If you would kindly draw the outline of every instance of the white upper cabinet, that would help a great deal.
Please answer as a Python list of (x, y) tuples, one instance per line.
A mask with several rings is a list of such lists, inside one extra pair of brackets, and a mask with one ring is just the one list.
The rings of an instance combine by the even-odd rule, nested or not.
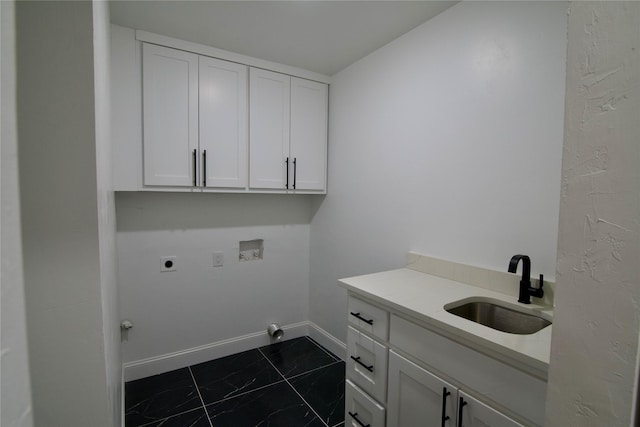
[(247, 184), (247, 122), (247, 66), (197, 55), (177, 50), (144, 43), (143, 48), (143, 90), (144, 186), (168, 186), (220, 188), (245, 188)]
[(283, 190), (287, 188), (288, 180), (286, 167), (289, 155), (290, 109), (290, 76), (260, 69), (251, 68), (250, 73), (250, 187), (256, 189), (278, 189)]
[(202, 187), (243, 188), (247, 186), (248, 117), (247, 112), (247, 66), (226, 61), (200, 56), (199, 61), (199, 142), (201, 166)]
[(149, 44), (143, 44), (143, 131), (144, 185), (157, 186), (175, 186), (192, 187), (196, 178), (196, 166), (193, 153), (198, 149), (198, 57), (194, 54)]
[(250, 76), (250, 187), (254, 189), (276, 189), (293, 191), (324, 192), (326, 187), (327, 127), (328, 85), (259, 69), (251, 68)]
[(324, 190), (326, 185), (327, 132), (328, 96), (328, 85), (298, 78), (291, 77), (291, 113), (290, 136), (290, 156), (294, 162), (294, 177), (293, 182), (295, 190)]
[(328, 77), (304, 70), (240, 55), (201, 45), (112, 25), (111, 62), (112, 87), (111, 100), (112, 160), (115, 191), (189, 191), (212, 192), (312, 193), (325, 193), (326, 187)]

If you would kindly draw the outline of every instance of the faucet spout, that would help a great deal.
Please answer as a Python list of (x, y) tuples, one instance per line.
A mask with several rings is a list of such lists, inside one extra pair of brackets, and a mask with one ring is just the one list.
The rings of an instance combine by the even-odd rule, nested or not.
[(522, 259), (523, 265), (523, 280), (530, 282), (530, 274), (531, 264), (530, 257), (526, 255), (522, 255), (518, 254), (520, 255), (515, 255), (511, 258), (508, 269), (509, 273), (516, 273), (518, 264)]
[(513, 256), (509, 262), (508, 271), (511, 273), (516, 273), (518, 264), (522, 261), (523, 266), (522, 277), (519, 288), (519, 295), (518, 302), (525, 304), (530, 304), (531, 302), (530, 298), (532, 295), (539, 298), (543, 296), (542, 284), (543, 285), (541, 274), (540, 287), (538, 288), (532, 288), (530, 276), (531, 268), (531, 263), (530, 258), (526, 255), (517, 254)]

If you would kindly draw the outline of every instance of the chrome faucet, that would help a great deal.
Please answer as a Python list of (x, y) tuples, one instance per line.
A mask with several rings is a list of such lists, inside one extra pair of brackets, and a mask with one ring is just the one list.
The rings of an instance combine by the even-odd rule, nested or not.
[(542, 289), (543, 283), (543, 275), (540, 273), (539, 288), (532, 288), (530, 277), (531, 263), (530, 258), (526, 255), (515, 255), (511, 258), (508, 269), (508, 272), (512, 273), (516, 273), (518, 265), (521, 259), (523, 263), (523, 271), (522, 278), (520, 282), (518, 303), (529, 304), (531, 303), (530, 296), (541, 298), (543, 297), (544, 293)]

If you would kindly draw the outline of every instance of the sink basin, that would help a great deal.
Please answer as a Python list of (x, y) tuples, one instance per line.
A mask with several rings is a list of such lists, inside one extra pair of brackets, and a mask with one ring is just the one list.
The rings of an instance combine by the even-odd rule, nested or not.
[(477, 300), (475, 301), (464, 302), (460, 304), (454, 303), (445, 306), (445, 310), (450, 313), (469, 320), (500, 331), (514, 334), (525, 335), (535, 333), (552, 324), (551, 321), (537, 314), (528, 313), (507, 307), (504, 303), (488, 300)]

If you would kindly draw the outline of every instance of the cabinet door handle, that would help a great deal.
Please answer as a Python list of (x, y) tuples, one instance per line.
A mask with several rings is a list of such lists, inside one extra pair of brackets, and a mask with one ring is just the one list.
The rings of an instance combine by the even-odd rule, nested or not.
[(196, 149), (193, 149), (193, 186), (196, 187), (197, 185), (197, 165), (196, 167), (197, 161), (197, 156)]
[(441, 426), (441, 427), (445, 427), (446, 421), (447, 421), (451, 418), (446, 414), (446, 407), (447, 397), (451, 394), (447, 389), (446, 387), (443, 387), (442, 405)]
[(373, 320), (371, 319), (366, 319), (361, 316), (359, 312), (358, 313), (350, 312), (351, 315), (361, 320), (370, 325), (373, 325)]
[(207, 165), (206, 154), (206, 150), (203, 150), (203, 168), (202, 166), (203, 172), (203, 187), (206, 187), (207, 171)]
[(366, 369), (370, 372), (373, 372), (374, 365), (366, 365), (361, 361), (361, 357), (357, 356), (359, 357), (350, 356), (350, 358), (360, 365)]
[(286, 174), (286, 184), (285, 188), (288, 189), (289, 189), (289, 157), (287, 157), (285, 161), (286, 168), (285, 166)]
[(370, 427), (370, 424), (366, 424), (366, 425), (361, 421), (360, 421), (358, 417), (358, 413), (353, 413), (349, 411), (348, 414), (362, 427)]
[(293, 188), (295, 191), (296, 187), (296, 183), (297, 165), (297, 158), (294, 157), (293, 162), (294, 169), (293, 184)]
[(463, 397), (459, 397), (458, 412), (458, 427), (462, 427), (463, 425), (463, 407), (467, 405), (467, 402), (464, 401)]

